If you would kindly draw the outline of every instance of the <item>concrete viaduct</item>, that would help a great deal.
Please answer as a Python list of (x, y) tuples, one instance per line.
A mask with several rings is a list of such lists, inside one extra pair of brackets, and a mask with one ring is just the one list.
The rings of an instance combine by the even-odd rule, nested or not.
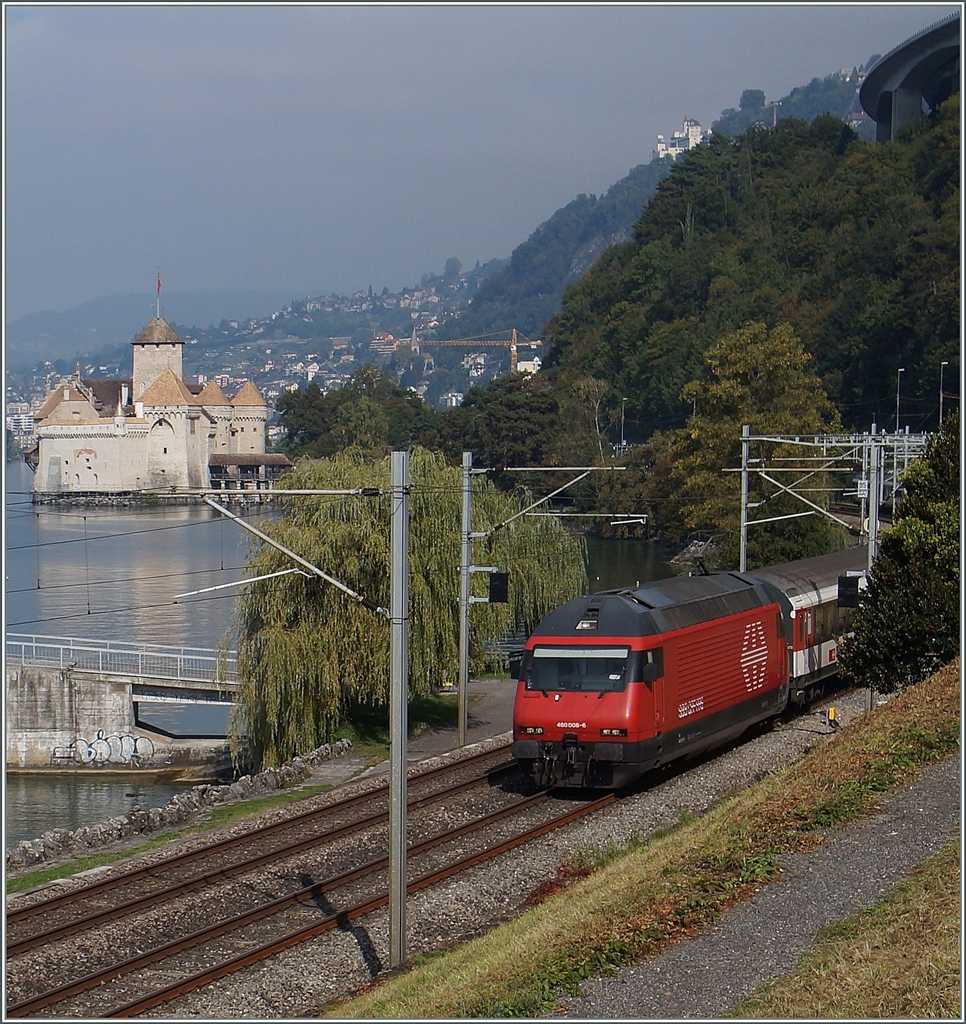
[(951, 95), (960, 91), (961, 13), (955, 13), (914, 35), (880, 59), (868, 72), (860, 88), (859, 97), (863, 109), (876, 123), (876, 142), (892, 141), (902, 125), (922, 114), (924, 109), (930, 112)]

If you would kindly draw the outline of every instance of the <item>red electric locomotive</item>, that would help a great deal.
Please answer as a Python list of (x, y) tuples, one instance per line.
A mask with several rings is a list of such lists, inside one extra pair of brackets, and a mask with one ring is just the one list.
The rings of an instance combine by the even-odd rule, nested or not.
[(667, 579), (632, 588), (605, 591), (576, 599), (548, 613), (528, 640), (519, 671), (513, 718), (513, 756), (530, 770), (539, 784), (612, 788), (624, 786), (647, 771), (679, 757), (692, 756), (734, 739), (755, 723), (779, 715), (791, 701), (799, 701), (835, 668), (835, 639), (849, 630), (848, 613), (837, 605), (838, 578), (866, 566), (867, 548), (852, 549), (754, 572), (724, 572)]

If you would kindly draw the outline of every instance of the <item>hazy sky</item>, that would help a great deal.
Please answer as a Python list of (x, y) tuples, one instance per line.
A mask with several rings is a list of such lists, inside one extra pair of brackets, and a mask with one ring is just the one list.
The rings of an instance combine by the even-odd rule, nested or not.
[(406, 5), (36, 5), (4, 4), (5, 112), (5, 319), (44, 309), (65, 309), (100, 295), (154, 291), (157, 265), (166, 291), (235, 288), (283, 288), (295, 295), (411, 285), (455, 254), (465, 266), (510, 254), (537, 226), (581, 192), (600, 193), (651, 156), (658, 132), (669, 136), (689, 116), (707, 126), (747, 88), (762, 89), (771, 101), (812, 80), (886, 52), (960, 6), (952, 4), (688, 4)]

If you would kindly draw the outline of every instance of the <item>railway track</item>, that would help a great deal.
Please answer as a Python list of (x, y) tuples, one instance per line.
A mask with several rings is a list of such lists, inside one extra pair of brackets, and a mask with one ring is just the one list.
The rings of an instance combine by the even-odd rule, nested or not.
[[(8, 912), (6, 916), (6, 952), (8, 958), (136, 911), (194, 892), (216, 883), (385, 822), (388, 796), (384, 787), (321, 806), (167, 858)], [(409, 791), (418, 793), (408, 801), (409, 810), (417, 810), (472, 788), (487, 785), (515, 768), (503, 747), (457, 763), (438, 767), (410, 780)], [(470, 772), (466, 780), (449, 783), (444, 780)]]
[[(129, 872), (11, 913), (21, 932), (8, 941), (8, 1016), (129, 1016), (150, 1009), (286, 949), (363, 918), (388, 903), (388, 864), (384, 808), (374, 809), (373, 801), (387, 794), (382, 790), (342, 801), (187, 855), (173, 856), (155, 867)], [(615, 801), (614, 794), (577, 806), (557, 807), (546, 791), (524, 795), (493, 785), (496, 778), (513, 767), (503, 748), (476, 758), (475, 775), (446, 785), (445, 777), (469, 765), (466, 760), (413, 779), (434, 791), (411, 798), (409, 808), (424, 819), (410, 831), (408, 893), (420, 891)], [(193, 920), (179, 910), (192, 895), (201, 898), (252, 872), (264, 874), (274, 857), (273, 877), (309, 881), (275, 897), (263, 890), (252, 900), (250, 878), (244, 907), (236, 894), (225, 897), (216, 918), (206, 911), (203, 927), (181, 929), (173, 939), (168, 937), (180, 919)], [(70, 948), (87, 942), (93, 928), (136, 920), (129, 942), (111, 943), (111, 955), (71, 957)], [(343, 854), (279, 872), (278, 863), (309, 852), (340, 847)], [(309, 837), (293, 838), (300, 828), (347, 816)], [(208, 864), (189, 879), (173, 882), (170, 875), (208, 860)], [(147, 927), (142, 911), (154, 906), (161, 926)], [(76, 966), (61, 972), (54, 967), (62, 958)], [(42, 973), (32, 969), (39, 956), (49, 967)], [(78, 971), (76, 964), (97, 961), (93, 970)], [(273, 852), (257, 846), (271, 835)], [(343, 865), (326, 873), (323, 865), (331, 862)], [(499, 804), (480, 815), (480, 805)], [(346, 844), (354, 849), (354, 856), (345, 857)], [(90, 906), (96, 899), (106, 901), (107, 906)], [(447, 815), (465, 819), (446, 824)], [(452, 808), (461, 801), (467, 805), (461, 812)], [(375, 857), (359, 856), (377, 848)]]
[[(147, 1012), (302, 943), (315, 954), (319, 942), (330, 944), (348, 932), (355, 937), (381, 934), (388, 897), (387, 790), (382, 788), (313, 808), (220, 842), (14, 910), (8, 916), (7, 1017), (127, 1017)], [(408, 894), (437, 892), (431, 887), (617, 801), (615, 793), (574, 805), (573, 796), (562, 804), (549, 791), (528, 792), (505, 747), (410, 778)], [(107, 927), (111, 938), (94, 954), (90, 937)]]

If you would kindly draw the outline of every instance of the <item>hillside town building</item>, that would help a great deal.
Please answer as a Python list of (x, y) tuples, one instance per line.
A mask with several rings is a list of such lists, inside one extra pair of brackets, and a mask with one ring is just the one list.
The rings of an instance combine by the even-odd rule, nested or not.
[(666, 142), (664, 134), (657, 135), (657, 147), (652, 156), (662, 159), (676, 159), (685, 152), (708, 140), (712, 134), (710, 130), (703, 129), (699, 122), (691, 118), (686, 118), (683, 122), (681, 131), (673, 132), (670, 140)]
[(36, 443), (25, 455), (34, 472), (33, 495), (90, 495), (218, 489), (260, 489), (268, 487), (280, 471), (291, 464), (285, 456), (265, 452), (268, 406), (256, 387), (249, 380), (229, 399), (215, 379), (202, 385), (189, 382), (182, 373), (183, 341), (162, 316), (152, 319), (133, 341), (132, 377), (126, 380), (80, 379), (80, 371), (58, 383), (35, 414)]

